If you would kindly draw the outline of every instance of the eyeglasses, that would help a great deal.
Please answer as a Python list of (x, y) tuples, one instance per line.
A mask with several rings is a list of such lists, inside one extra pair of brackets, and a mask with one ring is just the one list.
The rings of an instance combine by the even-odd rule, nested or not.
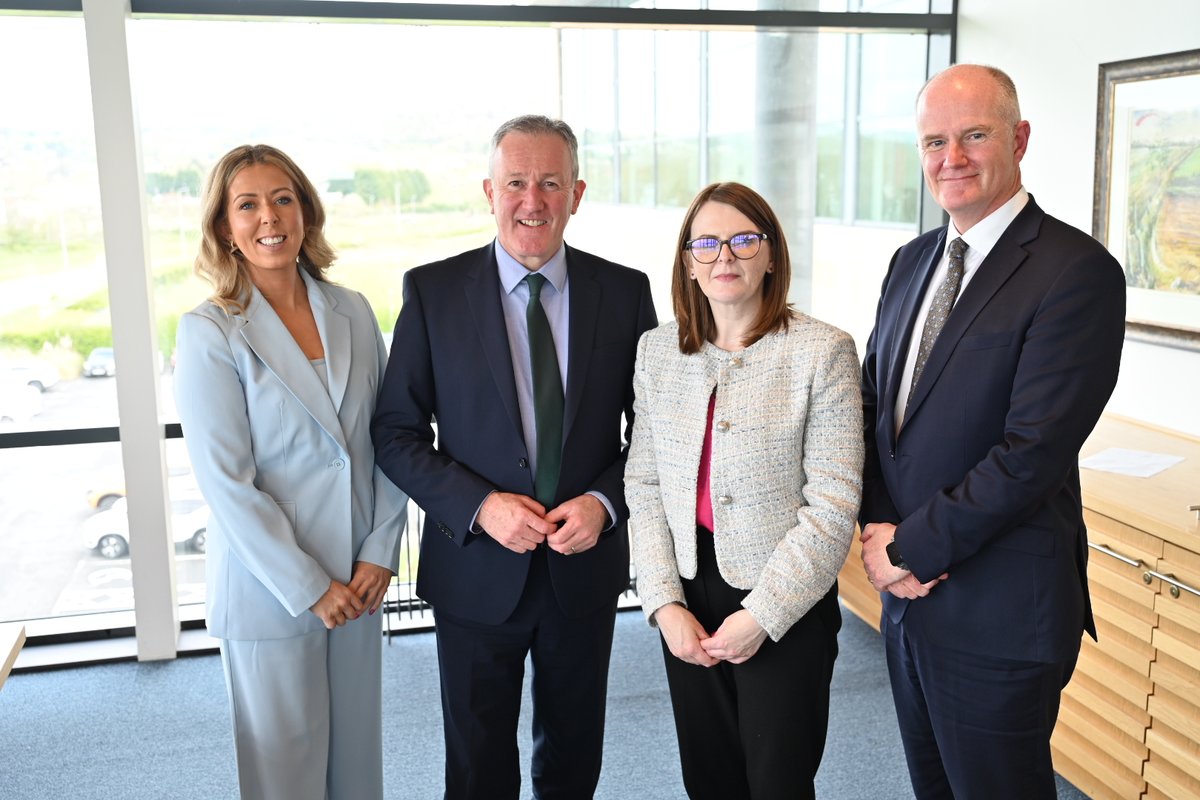
[(742, 233), (724, 240), (708, 236), (685, 241), (684, 249), (690, 253), (700, 263), (713, 263), (718, 259), (722, 246), (728, 244), (731, 253), (736, 259), (745, 260), (753, 258), (758, 253), (762, 241), (769, 239), (766, 233)]

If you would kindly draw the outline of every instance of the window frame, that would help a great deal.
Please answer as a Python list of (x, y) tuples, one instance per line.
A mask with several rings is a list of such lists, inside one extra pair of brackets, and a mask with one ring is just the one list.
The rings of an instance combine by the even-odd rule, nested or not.
[[(0, 450), (120, 441), (132, 498), (131, 521), (161, 518), (169, 524), (162, 441), (183, 437), (179, 423), (162, 424), (158, 405), (152, 294), (148, 253), (146, 214), (130, 215), (116, 198), (138, 197), (138, 208), (145, 209), (145, 186), (137, 155), (138, 128), (132, 109), (128, 52), (125, 37), (118, 35), (131, 18), (225, 19), (290, 21), (401, 22), (445, 24), (542, 25), (550, 27), (603, 26), (618, 30), (631, 28), (860, 33), (880, 32), (924, 34), (927, 38), (927, 73), (954, 61), (957, 32), (957, 1), (951, 2), (949, 13), (895, 13), (759, 10), (660, 9), (556, 5), (472, 5), (321, 0), (126, 0), (122, 5), (105, 0), (0, 0), (0, 20), (6, 13), (83, 16), (87, 34), (101, 200), (107, 262), (125, 266), (108, 268), (109, 296), (125, 306), (112, 320), (114, 343), (121, 350), (122, 368), (116, 375), (119, 426), (0, 433)], [(179, 648), (180, 618), (168, 532), (162, 541), (130, 558), (139, 606), (159, 609), (150, 615), (134, 610), (139, 659), (174, 658)], [(129, 615), (117, 614), (122, 621), (99, 630), (88, 617), (58, 618), (45, 628), (101, 638), (128, 629)], [(944, 223), (944, 216), (923, 190), (919, 226), (923, 231)], [(30, 621), (30, 644), (38, 643), (38, 621)]]

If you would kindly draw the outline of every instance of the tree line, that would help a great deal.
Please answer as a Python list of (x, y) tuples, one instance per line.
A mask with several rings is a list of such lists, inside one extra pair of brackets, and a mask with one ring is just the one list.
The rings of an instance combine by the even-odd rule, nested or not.
[[(409, 205), (422, 202), (430, 195), (431, 188), (428, 178), (421, 170), (415, 169), (390, 170), (381, 168), (363, 168), (355, 170), (353, 178), (339, 178), (328, 181), (325, 191), (357, 195), (370, 206), (381, 204)], [(150, 172), (146, 174), (146, 187), (149, 194), (156, 195), (171, 193), (180, 193), (192, 196), (199, 196), (204, 178), (200, 170), (195, 168), (185, 168), (174, 172)]]

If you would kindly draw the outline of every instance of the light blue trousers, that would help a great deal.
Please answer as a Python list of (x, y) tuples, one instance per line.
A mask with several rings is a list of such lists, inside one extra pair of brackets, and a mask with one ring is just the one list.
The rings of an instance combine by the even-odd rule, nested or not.
[(231, 704), (240, 791), (244, 800), (378, 800), (382, 798), (381, 652), (381, 612), (376, 612), (333, 630), (280, 639), (239, 641), (222, 640), (221, 652)]

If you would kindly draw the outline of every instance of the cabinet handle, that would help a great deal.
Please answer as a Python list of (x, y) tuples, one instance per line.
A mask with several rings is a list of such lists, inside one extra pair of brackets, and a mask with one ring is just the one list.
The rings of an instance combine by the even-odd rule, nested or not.
[(1106, 545), (1093, 543), (1089, 541), (1088, 547), (1114, 558), (1136, 568), (1140, 568), (1144, 565), (1142, 561), (1125, 556), (1111, 549)]
[(1171, 574), (1164, 574), (1151, 570), (1147, 570), (1143, 577), (1144, 582), (1150, 583), (1153, 578), (1157, 578), (1170, 585), (1169, 592), (1173, 598), (1178, 599), (1182, 590), (1200, 597), (1200, 590), (1180, 582)]

